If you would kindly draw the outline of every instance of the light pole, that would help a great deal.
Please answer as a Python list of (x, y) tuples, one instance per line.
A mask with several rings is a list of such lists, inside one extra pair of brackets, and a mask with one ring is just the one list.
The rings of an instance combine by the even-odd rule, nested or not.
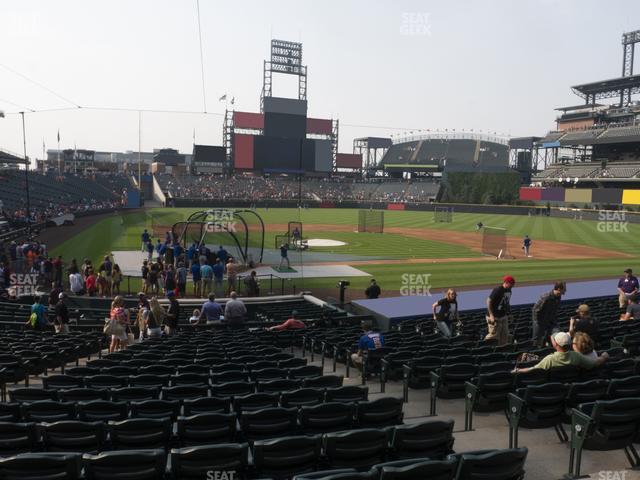
[(18, 113), (20, 113), (22, 119), (23, 141), (23, 148), (25, 164), (25, 171), (26, 193), (26, 204), (27, 226), (27, 231), (30, 235), (31, 223), (30, 200), (29, 177), (29, 162), (27, 157), (26, 144), (26, 132), (24, 111)]

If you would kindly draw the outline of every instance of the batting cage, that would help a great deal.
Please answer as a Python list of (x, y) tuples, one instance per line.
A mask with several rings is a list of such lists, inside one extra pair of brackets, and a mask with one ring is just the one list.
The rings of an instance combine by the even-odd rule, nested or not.
[(482, 230), (482, 254), (495, 257), (498, 259), (504, 259), (513, 258), (509, 251), (507, 241), (507, 230), (504, 228), (484, 226)]
[(258, 263), (262, 261), (264, 245), (264, 223), (258, 214), (250, 210), (231, 210), (221, 209), (196, 212), (185, 221), (175, 223), (172, 228), (173, 238), (178, 240), (187, 249), (193, 242), (198, 247), (204, 245), (213, 250), (222, 245), (244, 264)]
[(383, 233), (384, 227), (384, 210), (359, 210), (358, 215), (358, 232)]
[(290, 250), (305, 250), (308, 248), (307, 243), (303, 238), (303, 231), (302, 222), (297, 221), (288, 222), (288, 228), (286, 233), (277, 235), (275, 237), (275, 248), (279, 249), (281, 245), (286, 244), (288, 245)]
[(435, 207), (434, 212), (434, 222), (440, 222), (451, 223), (453, 220), (453, 211), (454, 213), (453, 207)]

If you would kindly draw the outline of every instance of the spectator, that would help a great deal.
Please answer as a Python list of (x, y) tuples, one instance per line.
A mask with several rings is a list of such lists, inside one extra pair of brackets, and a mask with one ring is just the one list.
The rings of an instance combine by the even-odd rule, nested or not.
[(162, 334), (161, 326), (166, 322), (166, 313), (163, 307), (159, 303), (158, 299), (154, 295), (149, 302), (149, 315), (147, 318), (147, 333), (150, 338), (159, 338)]
[(213, 267), (212, 266), (214, 281), (214, 291), (217, 295), (221, 295), (224, 293), (223, 282), (224, 269), (224, 265), (220, 259), (218, 259)]
[[(433, 312), (433, 316), (436, 321), (437, 327), (444, 336), (448, 338), (452, 336), (453, 332), (453, 322), (460, 322), (458, 305), (457, 300), (457, 292), (451, 288), (447, 290), (445, 297), (436, 302), (432, 306)], [(439, 311), (435, 310), (439, 307)]]
[(76, 270), (74, 273), (70, 273), (69, 276), (70, 291), (75, 295), (83, 295), (85, 292), (85, 286), (80, 273)]
[(638, 303), (640, 296), (637, 294), (632, 296), (628, 300), (629, 304), (628, 305), (625, 313), (621, 316), (620, 321), (636, 320), (640, 320), (640, 304)]
[(201, 269), (199, 261), (193, 261), (191, 268), (192, 279), (194, 287), (194, 295), (197, 299), (202, 296), (202, 292), (201, 287), (202, 287), (201, 276)]
[(620, 279), (618, 283), (619, 303), (620, 308), (622, 309), (626, 308), (627, 304), (629, 298), (635, 295), (639, 292), (640, 286), (637, 277), (633, 276), (631, 267), (624, 270), (624, 276)]
[(187, 250), (186, 254), (188, 262), (189, 262), (188, 265), (190, 268), (194, 261), (197, 251), (197, 247), (195, 242), (191, 244), (191, 245)]
[(54, 324), (55, 332), (59, 334), (69, 334), (69, 313), (68, 308), (66, 304), (66, 298), (67, 298), (65, 293), (60, 293), (58, 302), (55, 306), (55, 317)]
[(84, 279), (86, 280), (89, 275), (89, 270), (93, 270), (92, 263), (90, 260), (85, 258), (83, 263), (81, 267), (81, 272)]
[(159, 294), (159, 280), (160, 268), (158, 263), (152, 263), (149, 267), (148, 277), (149, 289), (148, 293), (155, 295)]
[(384, 347), (384, 338), (382, 334), (374, 330), (372, 322), (368, 321), (362, 321), (362, 329), (364, 333), (360, 338), (358, 342), (358, 351), (351, 355), (352, 363), (359, 368), (362, 368), (364, 352)]
[(147, 245), (150, 241), (151, 239), (150, 235), (147, 230), (148, 229), (144, 229), (143, 233), (141, 235), (141, 240), (142, 244), (141, 251), (144, 252), (146, 251)]
[(204, 319), (207, 325), (220, 325), (220, 321), (223, 314), (222, 307), (215, 300), (215, 294), (210, 293), (208, 297), (208, 301), (203, 304), (200, 314), (199, 323)]
[(291, 318), (288, 319), (284, 322), (282, 324), (270, 327), (269, 330), (275, 331), (304, 329), (306, 327), (305, 323), (297, 318), (297, 311), (293, 310), (291, 314)]
[(176, 271), (176, 278), (177, 288), (180, 296), (182, 297), (186, 296), (187, 272), (187, 270), (183, 262), (179, 262), (178, 267)]
[(117, 350), (126, 348), (128, 340), (127, 330), (129, 322), (129, 312), (124, 307), (124, 299), (120, 296), (116, 296), (113, 300), (111, 305), (110, 318), (115, 324), (110, 346), (108, 351), (111, 353)]
[(147, 257), (149, 261), (151, 261), (153, 257), (153, 253), (154, 249), (153, 243), (150, 241), (149, 241), (146, 246), (147, 250)]
[(565, 282), (559, 281), (554, 284), (552, 291), (543, 294), (534, 306), (532, 311), (533, 337), (534, 345), (541, 347), (545, 345), (547, 339), (550, 339), (551, 335), (559, 331), (557, 323), (557, 316), (562, 297), (566, 291), (566, 286)]
[(200, 318), (200, 310), (198, 309), (194, 309), (192, 313), (192, 315), (189, 319), (189, 321), (190, 325), (194, 326), (199, 322)]
[(203, 296), (205, 292), (210, 292), (212, 289), (213, 269), (209, 264), (205, 263), (201, 263), (200, 268), (200, 272), (202, 285), (201, 287)]
[(96, 276), (92, 269), (88, 269), (87, 272), (87, 276), (85, 282), (85, 289), (88, 295), (92, 297), (96, 295), (98, 285)]
[(228, 287), (227, 292), (230, 293), (236, 289), (237, 276), (238, 270), (233, 258), (229, 256), (226, 267), (227, 273), (227, 283)]
[(590, 313), (590, 309), (588, 305), (582, 303), (575, 312), (579, 315), (570, 318), (569, 334), (572, 336), (578, 332), (582, 332), (586, 333), (597, 343), (599, 335), (599, 324), (598, 320), (591, 317)]
[(144, 338), (144, 335), (147, 330), (148, 326), (147, 325), (148, 321), (147, 316), (150, 311), (150, 305), (144, 292), (138, 292), (138, 302), (136, 323), (139, 331), (139, 341), (142, 342)]
[(145, 294), (149, 292), (150, 288), (149, 277), (149, 272), (150, 270), (149, 265), (147, 260), (144, 260), (141, 269), (142, 285), (142, 289)]
[(108, 254), (104, 259), (102, 263), (99, 267), (100, 282), (101, 289), (101, 293), (103, 297), (111, 295), (112, 273), (113, 268), (113, 264)]
[(539, 363), (532, 367), (526, 368), (515, 368), (513, 372), (527, 372), (533, 369), (541, 369), (548, 370), (552, 368), (573, 365), (589, 370), (595, 367), (598, 367), (608, 360), (608, 355), (605, 351), (599, 358), (594, 359), (572, 350), (572, 338), (567, 332), (557, 332), (551, 338), (553, 347), (556, 351), (543, 358)]
[(370, 284), (370, 285), (365, 291), (365, 295), (367, 299), (376, 299), (380, 297), (381, 291), (380, 287), (377, 284), (375, 279), (371, 279)]
[(63, 267), (62, 256), (58, 256), (58, 257), (54, 259), (52, 263), (53, 269), (53, 280), (54, 286), (58, 288), (62, 288), (62, 281)]
[(226, 251), (222, 245), (221, 246), (220, 244), (219, 249), (216, 253), (218, 260), (220, 260), (223, 266), (226, 265), (227, 260), (228, 256), (228, 252)]
[(46, 297), (40, 297), (36, 296), (30, 310), (30, 316), (26, 324), (35, 330), (44, 330), (48, 322), (46, 309), (45, 307)]
[(487, 309), (487, 328), (488, 332), (484, 340), (496, 339), (498, 345), (504, 345), (508, 343), (508, 318), (511, 312), (510, 301), (513, 286), (515, 285), (515, 279), (508, 275), (503, 278), (502, 284), (493, 289), (486, 301)]
[(75, 273), (79, 273), (79, 268), (77, 264), (77, 260), (74, 258), (73, 258), (68, 268), (68, 274), (70, 275)]
[(113, 264), (112, 277), (111, 295), (120, 295), (120, 286), (122, 279), (122, 272), (118, 264)]
[(252, 297), (259, 297), (260, 293), (259, 283), (257, 278), (257, 274), (255, 270), (252, 270), (249, 276), (244, 277), (243, 281), (245, 285), (247, 296)]
[(583, 332), (577, 332), (574, 336), (572, 345), (574, 350), (588, 357), (596, 359), (598, 356), (596, 351), (594, 345), (593, 341), (589, 335)]
[(226, 302), (224, 312), (225, 323), (232, 329), (239, 329), (243, 328), (247, 313), (246, 305), (242, 301), (238, 299), (236, 291), (231, 291), (230, 296), (231, 300)]
[(166, 293), (170, 303), (167, 313), (165, 321), (165, 333), (168, 337), (174, 335), (177, 331), (179, 319), (180, 311), (180, 306), (174, 292), (170, 290)]
[(175, 296), (175, 293), (177, 286), (173, 264), (168, 264), (165, 273), (165, 280), (164, 285), (165, 295), (168, 295), (169, 292), (172, 292)]

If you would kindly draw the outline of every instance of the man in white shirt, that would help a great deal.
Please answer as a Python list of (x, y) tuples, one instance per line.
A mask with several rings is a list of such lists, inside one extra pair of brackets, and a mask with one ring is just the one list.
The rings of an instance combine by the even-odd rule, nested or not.
[(76, 272), (69, 275), (70, 290), (75, 295), (80, 295), (84, 294), (84, 283), (82, 277), (80, 273)]

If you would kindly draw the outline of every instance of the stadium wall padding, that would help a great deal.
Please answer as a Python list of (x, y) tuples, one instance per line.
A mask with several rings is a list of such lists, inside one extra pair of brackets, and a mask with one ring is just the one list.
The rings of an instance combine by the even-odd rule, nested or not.
[(624, 190), (622, 196), (622, 203), (626, 205), (636, 205), (640, 204), (640, 190)]
[(592, 202), (596, 203), (607, 204), (621, 204), (623, 191), (622, 189), (608, 188), (602, 188), (598, 189), (592, 189)]
[(542, 189), (541, 194), (541, 200), (552, 201), (558, 201), (562, 202), (565, 198), (565, 193), (563, 188), (559, 187), (549, 188)]
[[(524, 201), (528, 200), (533, 201), (542, 200), (542, 189), (534, 187), (521, 187), (519, 193), (519, 198)], [(564, 192), (563, 194), (563, 200), (564, 198)]]
[(592, 189), (565, 189), (565, 203), (591, 203), (592, 199)]

